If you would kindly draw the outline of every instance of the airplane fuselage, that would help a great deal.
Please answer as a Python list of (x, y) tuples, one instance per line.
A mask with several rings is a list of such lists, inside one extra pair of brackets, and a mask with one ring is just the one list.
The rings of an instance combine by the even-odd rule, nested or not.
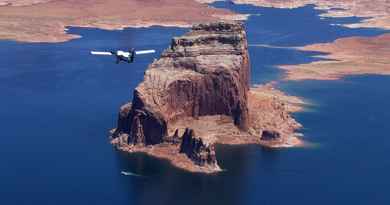
[(119, 50), (115, 52), (111, 52), (116, 56), (117, 60), (116, 61), (117, 65), (120, 61), (128, 62), (126, 63), (132, 63), (134, 59), (134, 56), (135, 54), (133, 50), (129, 52), (126, 52)]

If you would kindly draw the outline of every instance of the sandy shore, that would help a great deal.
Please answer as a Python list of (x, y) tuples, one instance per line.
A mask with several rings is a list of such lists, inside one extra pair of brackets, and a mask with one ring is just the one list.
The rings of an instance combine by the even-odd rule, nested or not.
[(242, 19), (246, 17), (245, 15), (238, 15), (226, 10), (213, 8), (193, 0), (153, 0), (143, 1), (131, 0), (127, 1), (117, 0), (85, 0), (81, 1), (73, 0), (58, 0), (54, 1), (46, 0), (0, 0), (0, 39), (10, 39), (19, 41), (34, 42), (61, 42), (80, 37), (79, 36), (66, 34), (65, 27), (69, 26), (86, 27), (91, 27), (105, 29), (121, 29), (127, 27), (144, 27), (153, 25), (186, 27), (196, 23), (207, 22), (224, 19)]
[(356, 37), (340, 38), (333, 42), (309, 45), (298, 49), (306, 51), (315, 51), (325, 53), (319, 57), (325, 58), (323, 60), (307, 64), (295, 65), (289, 65), (279, 66), (286, 71), (286, 80), (308, 80), (312, 79), (317, 80), (334, 80), (339, 79), (347, 75), (373, 74), (390, 75), (390, 34), (383, 34), (383, 35), (372, 37)]

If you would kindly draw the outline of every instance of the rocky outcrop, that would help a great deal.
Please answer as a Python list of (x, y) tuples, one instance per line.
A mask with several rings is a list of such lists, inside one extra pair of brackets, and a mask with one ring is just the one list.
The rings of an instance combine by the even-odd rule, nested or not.
[(271, 147), (286, 146), (294, 146), (301, 142), (297, 139), (291, 137), (294, 130), (301, 126), (289, 115), (290, 109), (299, 100), (294, 100), (272, 89), (249, 89), (250, 69), (246, 37), (242, 23), (219, 22), (199, 25), (194, 26), (191, 31), (183, 36), (173, 38), (170, 47), (163, 52), (160, 59), (154, 61), (145, 71), (144, 80), (135, 88), (132, 102), (121, 107), (118, 119), (118, 125), (112, 136), (112, 142), (119, 149), (130, 152), (144, 152), (152, 155), (170, 160), (176, 166), (192, 171), (211, 173), (221, 170), (218, 165), (215, 152), (215, 143), (236, 144), (244, 144), (255, 143)]
[[(185, 117), (197, 118), (201, 116), (214, 115), (223, 115), (230, 116), (236, 126), (245, 131), (248, 127), (248, 118), (247, 95), (249, 88), (250, 69), (247, 48), (246, 36), (242, 23), (234, 23), (221, 22), (217, 23), (195, 25), (190, 32), (183, 36), (173, 38), (170, 48), (164, 51), (160, 59), (152, 63), (145, 72), (144, 81), (135, 89), (132, 103), (122, 106), (119, 115), (118, 126), (113, 135), (114, 138), (122, 134), (128, 134), (128, 145), (151, 145), (169, 141), (174, 142), (168, 135), (168, 128), (176, 122)], [(204, 144), (201, 136), (193, 136), (193, 130), (187, 129), (183, 134), (181, 146), (181, 152), (186, 153), (188, 157), (200, 166), (216, 164), (214, 146)], [(178, 135), (177, 128), (174, 135)]]
[(182, 137), (182, 141), (180, 147), (180, 153), (185, 153), (190, 159), (194, 161), (194, 163), (200, 166), (210, 166), (218, 168), (218, 166), (215, 154), (215, 146), (213, 143), (209, 143), (205, 142), (202, 138), (198, 137), (195, 136), (195, 133), (193, 129), (191, 129), (187, 128), (184, 133)]
[(157, 107), (161, 113), (165, 113), (166, 121), (170, 122), (188, 116), (195, 117), (209, 115), (222, 114), (232, 116), (236, 124), (243, 129), (247, 129), (247, 118), (248, 114), (247, 105), (247, 92), (249, 89), (249, 61), (247, 51), (247, 46), (245, 33), (241, 24), (221, 23), (195, 25), (191, 32), (181, 37), (177, 37), (172, 40), (171, 47), (163, 53), (161, 59), (153, 63), (146, 72), (144, 81), (136, 90), (137, 93), (142, 93), (142, 101), (153, 107)]
[(119, 114), (118, 122), (118, 126), (113, 136), (116, 137), (122, 134), (128, 134), (128, 144), (134, 144), (151, 145), (160, 143), (163, 141), (163, 137), (167, 135), (167, 125), (162, 115), (157, 112), (155, 112), (147, 107), (140, 106), (137, 101), (135, 96), (133, 103), (128, 103), (121, 107)]

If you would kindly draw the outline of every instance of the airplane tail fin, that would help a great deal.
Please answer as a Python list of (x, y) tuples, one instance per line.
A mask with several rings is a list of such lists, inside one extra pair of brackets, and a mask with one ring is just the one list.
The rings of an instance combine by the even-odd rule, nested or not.
[(130, 55), (130, 61), (131, 63), (135, 61), (134, 60), (136, 54), (135, 49), (132, 49), (129, 51)]

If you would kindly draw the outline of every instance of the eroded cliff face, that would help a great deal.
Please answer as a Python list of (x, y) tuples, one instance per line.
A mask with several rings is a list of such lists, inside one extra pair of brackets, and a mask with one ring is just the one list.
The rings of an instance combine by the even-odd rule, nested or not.
[(182, 141), (180, 145), (180, 153), (184, 153), (196, 164), (200, 166), (209, 166), (212, 168), (218, 168), (218, 165), (216, 159), (214, 143), (212, 142), (208, 142), (201, 138), (196, 136), (194, 130), (187, 127), (182, 137)]
[(205, 24), (194, 26), (191, 32), (181, 37), (177, 37), (172, 40), (171, 47), (164, 52), (159, 60), (153, 63), (146, 72), (144, 81), (136, 88), (135, 95), (139, 102), (162, 114), (167, 123), (175, 121), (188, 116), (195, 117), (207, 115), (223, 114), (228, 115), (233, 117), (236, 125), (243, 129), (247, 129), (247, 119), (248, 113), (247, 106), (247, 92), (249, 88), (249, 63), (245, 33), (241, 24), (216, 23), (212, 24)]
[[(144, 76), (144, 81), (140, 83), (134, 91), (133, 101), (121, 107), (118, 120), (118, 125), (112, 136), (112, 142), (119, 148), (126, 151), (140, 151), (171, 160), (177, 166), (193, 171), (212, 172), (220, 170), (215, 155), (215, 143), (239, 144), (254, 143), (269, 145), (282, 142), (300, 125), (289, 117), (287, 108), (284, 103), (277, 101), (271, 92), (265, 95), (255, 94), (256, 90), (250, 91), (249, 83), (250, 79), (250, 67), (247, 46), (246, 34), (243, 25), (237, 22), (219, 22), (215, 23), (195, 25), (191, 31), (183, 36), (173, 38), (170, 48), (166, 49), (159, 60), (155, 60), (147, 69)], [(272, 129), (274, 134), (279, 138), (263, 137), (268, 135), (263, 135), (264, 129)], [(262, 143), (266, 138), (267, 142)], [(281, 126), (277, 125), (280, 121)]]

